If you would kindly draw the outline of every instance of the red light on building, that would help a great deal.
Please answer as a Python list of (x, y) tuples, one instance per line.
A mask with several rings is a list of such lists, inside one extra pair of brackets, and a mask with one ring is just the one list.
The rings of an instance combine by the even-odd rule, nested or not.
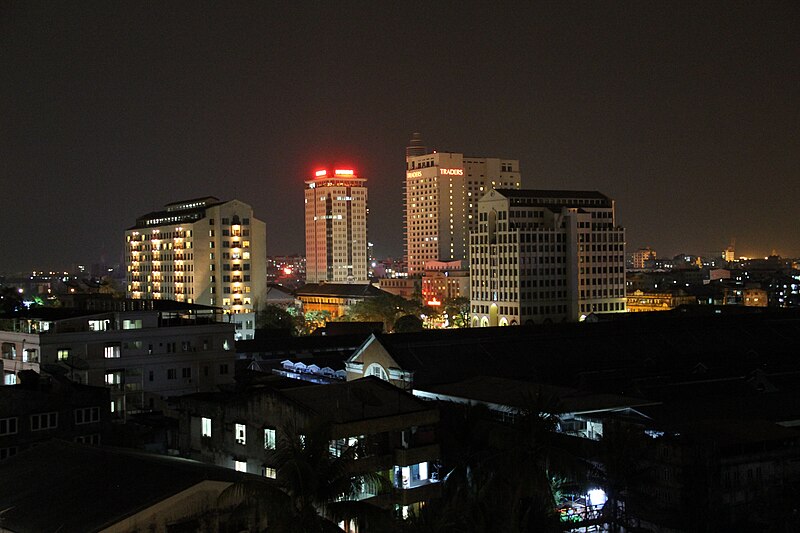
[(327, 170), (321, 169), (323, 170), (318, 170), (315, 172), (315, 176), (317, 177), (321, 177), (326, 175), (327, 174)]
[(427, 302), (427, 305), (432, 306), (437, 306), (441, 305), (441, 301), (437, 300), (435, 297), (433, 298)]
[(289, 267), (284, 267), (282, 270), (285, 275), (291, 275), (292, 273), (292, 269)]
[(353, 176), (354, 174), (354, 170), (350, 169), (336, 169), (334, 173), (335, 173), (336, 176)]

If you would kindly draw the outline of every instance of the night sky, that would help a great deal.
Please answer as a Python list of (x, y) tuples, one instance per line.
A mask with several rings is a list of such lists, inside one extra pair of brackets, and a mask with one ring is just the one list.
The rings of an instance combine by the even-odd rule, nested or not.
[(800, 256), (800, 10), (796, 3), (684, 3), (550, 2), (544, 5), (440, 2), (279, 3), (61, 2), (2, 1), (0, 11), (0, 271), (69, 267), (76, 263), (122, 260), (123, 231), (139, 216), (173, 201), (209, 195), (248, 202), (268, 225), (268, 254), (304, 253), (303, 182), (318, 165), (352, 166), (368, 179), (370, 206), (369, 235), (378, 256), (402, 256), (402, 189), (405, 147), (412, 132), (419, 131), (430, 149), (520, 159), (524, 188), (597, 189), (617, 200), (619, 222), (627, 228), (629, 251), (650, 244), (661, 256), (722, 250), (735, 237), (738, 254)]

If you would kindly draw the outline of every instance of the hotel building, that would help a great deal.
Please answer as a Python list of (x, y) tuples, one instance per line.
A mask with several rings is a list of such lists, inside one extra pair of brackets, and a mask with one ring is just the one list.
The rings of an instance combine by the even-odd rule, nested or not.
[(406, 153), (406, 175), (404, 195), (406, 252), (409, 276), (422, 276), (427, 261), (451, 261), (469, 258), (469, 234), (477, 228), (478, 200), (488, 191), (495, 188), (519, 189), (521, 180), (518, 160), (466, 156), (460, 153), (439, 152), (427, 153), (416, 136)]
[(495, 190), (488, 193), (479, 201), (478, 228), (471, 236), (470, 272), (471, 276), (471, 322), (473, 327), (580, 320), (592, 312), (624, 312), (626, 308), (625, 279), (625, 229), (617, 225), (614, 201), (601, 193), (593, 191), (521, 190)]
[(305, 182), (306, 272), (306, 283), (334, 282), (339, 283), (368, 283), (367, 262), (367, 196), (366, 179), (358, 176), (352, 169), (316, 170), (313, 178)]
[(263, 304), (266, 294), (266, 228), (264, 222), (255, 218), (251, 206), (238, 200), (222, 201), (212, 196), (168, 204), (164, 210), (146, 214), (138, 218), (135, 225), (126, 231), (127, 297), (135, 299), (166, 299), (221, 307), (237, 325), (237, 338), (252, 338), (255, 324), (255, 313)]

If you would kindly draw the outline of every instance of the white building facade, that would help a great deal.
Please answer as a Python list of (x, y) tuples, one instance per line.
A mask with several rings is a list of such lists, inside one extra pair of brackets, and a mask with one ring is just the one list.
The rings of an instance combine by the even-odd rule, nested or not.
[(122, 419), (133, 413), (162, 409), (164, 398), (193, 392), (214, 391), (221, 384), (232, 383), (235, 369), (234, 325), (222, 321), (221, 311), (210, 309), (192, 309), (188, 305), (186, 309), (114, 312), (91, 314), (55, 320), (39, 318), (14, 319), (6, 322), (0, 330), (4, 384), (15, 384), (20, 370), (40, 371), (40, 365), (61, 366), (65, 375), (78, 383), (109, 387), (111, 391), (111, 412), (115, 418)]
[(424, 272), (425, 263), (432, 261), (449, 261), (467, 259), (469, 252), (469, 234), (477, 228), (478, 200), (488, 191), (495, 188), (518, 189), (521, 183), (519, 164), (518, 160), (464, 156), (460, 153), (438, 152), (416, 155), (425, 149), (416, 148), (412, 151), (407, 150), (404, 197), (405, 211), (405, 249), (409, 276), (421, 276)]
[(127, 297), (135, 299), (164, 299), (222, 307), (236, 325), (238, 338), (252, 338), (255, 330), (255, 313), (265, 304), (266, 290), (266, 224), (255, 218), (251, 206), (238, 200), (221, 201), (213, 196), (167, 204), (164, 210), (147, 214), (138, 218), (134, 226), (126, 230)]
[(368, 251), (367, 232), (367, 194), (366, 179), (357, 175), (353, 169), (316, 170), (314, 178), (305, 182), (306, 278), (307, 283), (333, 282), (338, 283), (367, 283), (369, 279), (367, 268)]
[(488, 193), (479, 201), (478, 228), (471, 236), (471, 326), (476, 327), (541, 323), (581, 320), (591, 313), (625, 312), (625, 230), (616, 223), (614, 201), (599, 192), (588, 191), (496, 190)]

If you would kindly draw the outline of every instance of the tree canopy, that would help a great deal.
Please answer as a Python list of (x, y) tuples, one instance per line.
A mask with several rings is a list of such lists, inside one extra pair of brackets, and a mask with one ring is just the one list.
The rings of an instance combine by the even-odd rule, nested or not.
[(420, 303), (412, 301), (390, 293), (386, 293), (379, 296), (365, 299), (355, 304), (349, 308), (343, 319), (353, 321), (379, 321), (384, 323), (384, 327), (386, 331), (394, 331), (397, 319), (406, 315), (413, 315), (418, 317), (425, 312), (425, 308)]

